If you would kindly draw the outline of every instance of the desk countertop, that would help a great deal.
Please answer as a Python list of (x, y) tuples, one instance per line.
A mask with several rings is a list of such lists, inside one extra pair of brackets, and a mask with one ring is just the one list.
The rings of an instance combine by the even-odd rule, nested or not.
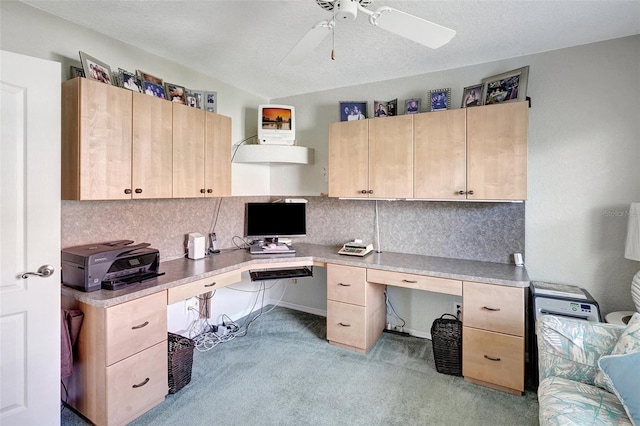
[(279, 263), (297, 261), (307, 261), (311, 264), (322, 265), (329, 263), (432, 276), (437, 277), (517, 287), (528, 287), (530, 282), (525, 268), (516, 265), (397, 253), (371, 253), (363, 258), (352, 256), (339, 255), (337, 252), (340, 247), (311, 244), (295, 243), (296, 257), (267, 255), (251, 256), (247, 250), (239, 249), (225, 249), (218, 253), (199, 260), (193, 260), (185, 258), (161, 262), (159, 269), (164, 275), (141, 283), (133, 284), (118, 290), (101, 290), (87, 293), (62, 285), (62, 294), (94, 306), (107, 307), (215, 275), (236, 270), (249, 270), (253, 264), (262, 268), (266, 264), (273, 264), (275, 268)]

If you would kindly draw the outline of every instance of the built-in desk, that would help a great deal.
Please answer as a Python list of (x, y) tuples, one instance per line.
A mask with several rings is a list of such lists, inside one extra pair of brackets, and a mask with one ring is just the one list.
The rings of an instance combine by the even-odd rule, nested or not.
[(227, 250), (200, 260), (180, 259), (161, 262), (160, 269), (165, 275), (118, 290), (101, 290), (88, 293), (62, 286), (62, 307), (83, 310), (85, 316), (78, 343), (74, 373), (66, 383), (69, 393), (68, 403), (96, 424), (125, 424), (163, 401), (168, 389), (166, 353), (166, 305), (241, 281), (241, 272), (256, 269), (314, 266), (327, 267), (327, 338), (330, 343), (365, 352), (373, 345), (383, 330), (386, 316), (384, 286), (395, 286), (462, 296), (464, 313), (463, 346), (463, 373), (465, 380), (513, 393), (521, 393), (524, 389), (524, 334), (526, 297), (529, 280), (525, 268), (512, 265), (395, 253), (372, 253), (363, 258), (337, 255), (339, 247), (296, 243), (296, 256), (251, 256), (246, 250)]

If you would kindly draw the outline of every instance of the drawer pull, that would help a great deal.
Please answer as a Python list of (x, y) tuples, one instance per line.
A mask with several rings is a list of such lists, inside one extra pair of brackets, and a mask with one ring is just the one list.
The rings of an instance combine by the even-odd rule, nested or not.
[(150, 379), (148, 378), (147, 377), (144, 381), (138, 384), (136, 384), (132, 385), (132, 388), (139, 388), (145, 385), (149, 382)]
[(403, 279), (402, 281), (406, 283), (416, 283), (419, 281), (415, 280), (411, 280)]
[(492, 308), (485, 306), (482, 309), (489, 311), (496, 312), (500, 311), (502, 309), (498, 308)]
[(146, 321), (144, 323), (137, 326), (135, 326), (131, 327), (132, 330), (139, 329), (140, 329), (148, 325), (149, 323), (150, 322)]
[(340, 322), (339, 325), (345, 327), (349, 327), (352, 325), (348, 324), (347, 324)]
[(216, 285), (216, 282), (212, 282), (214, 283), (206, 284), (205, 283), (204, 287), (211, 287)]
[(348, 287), (352, 286), (350, 285), (352, 284), (338, 283), (339, 286)]
[(487, 355), (484, 355), (484, 358), (488, 360), (496, 362), (501, 361), (501, 359), (499, 358), (494, 358)]

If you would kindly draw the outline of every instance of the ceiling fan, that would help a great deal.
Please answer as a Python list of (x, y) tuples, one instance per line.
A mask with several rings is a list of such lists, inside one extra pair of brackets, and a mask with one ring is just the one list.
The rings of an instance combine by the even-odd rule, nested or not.
[(321, 21), (312, 27), (284, 58), (280, 64), (295, 65), (301, 63), (333, 30), (337, 22), (343, 22), (355, 20), (359, 11), (367, 15), (371, 24), (430, 48), (436, 49), (448, 43), (456, 33), (456, 31), (390, 7), (381, 7), (373, 12), (367, 9), (372, 0), (316, 0), (317, 4), (324, 9), (334, 13), (333, 18)]

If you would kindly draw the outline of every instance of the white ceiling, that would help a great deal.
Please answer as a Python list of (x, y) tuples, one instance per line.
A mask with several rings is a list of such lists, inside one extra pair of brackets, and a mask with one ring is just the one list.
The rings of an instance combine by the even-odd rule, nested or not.
[[(534, 0), (480, 1), (456, 0), (438, 1), (374, 0), (368, 9), (375, 10), (382, 6), (388, 6), (456, 30), (457, 34), (448, 45), (433, 50), (370, 25), (363, 13), (353, 22), (339, 23), (335, 30), (335, 60), (331, 61), (332, 37), (328, 36), (306, 62), (295, 66), (279, 65), (282, 59), (313, 25), (332, 16), (313, 0), (197, 0), (149, 1), (117, 0), (23, 0), (28, 4), (159, 56), (188, 65), (193, 69), (244, 90), (271, 99), (370, 82), (421, 74), (632, 35), (640, 33), (640, 0), (626, 1), (602, 0), (596, 1)], [(101, 52), (86, 52), (99, 59)]]

